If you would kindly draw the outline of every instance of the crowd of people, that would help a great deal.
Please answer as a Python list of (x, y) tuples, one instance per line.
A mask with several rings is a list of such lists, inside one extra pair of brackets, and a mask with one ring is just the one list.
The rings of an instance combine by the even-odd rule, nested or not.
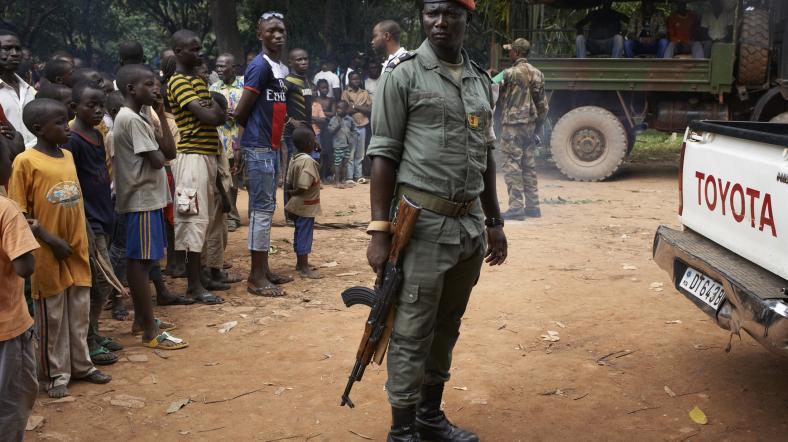
[[(142, 44), (131, 40), (119, 44), (118, 68), (114, 75), (89, 67), (66, 51), (57, 51), (37, 66), (15, 32), (0, 30), (0, 290), (0, 426), (12, 440), (20, 440), (41, 379), (50, 398), (69, 396), (68, 384), (73, 380), (107, 384), (112, 378), (96, 367), (116, 362), (123, 345), (99, 333), (99, 315), (110, 307), (115, 320), (130, 319), (124, 296), (131, 297), (134, 314), (129, 331), (140, 336), (143, 346), (161, 350), (179, 350), (189, 345), (173, 332), (177, 325), (155, 318), (153, 306), (223, 303), (218, 293), (244, 280), (251, 295), (274, 297), (287, 295), (282, 286), (293, 279), (273, 272), (267, 264), (277, 187), (283, 187), (286, 217), (294, 228), (295, 269), (302, 278), (321, 278), (309, 264), (315, 219), (320, 213), (320, 191), (324, 182), (341, 188), (368, 183), (369, 164), (365, 164), (373, 100), (384, 65), (404, 53), (399, 44), (400, 28), (396, 22), (386, 20), (374, 27), (371, 57), (354, 56), (342, 72), (332, 57), (326, 57), (315, 76), (310, 76), (310, 53), (296, 47), (285, 54), (286, 34), (283, 14), (272, 12), (261, 15), (258, 28), (263, 50), (247, 58), (245, 67), (231, 54), (220, 54), (211, 67), (203, 57), (201, 37), (188, 29), (173, 33), (170, 46), (156, 56), (157, 66), (147, 66)], [(249, 246), (252, 270), (246, 279), (230, 273), (225, 257), (228, 233), (238, 229), (242, 221), (236, 203), (241, 187), (249, 193)], [(169, 291), (162, 275), (188, 280), (185, 295), (175, 295)]]
[(673, 58), (677, 55), (689, 54), (693, 58), (710, 58), (712, 45), (716, 42), (730, 42), (733, 34), (733, 13), (735, 5), (728, 0), (713, 0), (705, 7), (698, 11), (688, 9), (687, 4), (689, 0), (680, 0), (674, 3), (674, 10), (667, 18), (657, 9), (655, 0), (642, 0), (639, 8), (631, 17), (612, 8), (612, 0), (608, 0), (598, 9), (592, 11), (577, 23), (576, 54), (577, 58), (585, 58), (589, 55), (604, 55), (619, 59), (623, 55), (628, 58), (648, 56), (659, 58)]

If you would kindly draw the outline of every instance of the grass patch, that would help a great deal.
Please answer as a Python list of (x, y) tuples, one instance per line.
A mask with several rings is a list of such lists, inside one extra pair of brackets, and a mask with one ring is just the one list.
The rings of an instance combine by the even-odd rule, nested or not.
[(638, 135), (636, 143), (630, 157), (630, 161), (635, 162), (643, 162), (662, 161), (671, 162), (678, 161), (680, 156), (681, 146), (683, 139), (682, 134), (676, 134), (675, 137), (669, 133), (660, 132), (655, 130), (649, 130)]

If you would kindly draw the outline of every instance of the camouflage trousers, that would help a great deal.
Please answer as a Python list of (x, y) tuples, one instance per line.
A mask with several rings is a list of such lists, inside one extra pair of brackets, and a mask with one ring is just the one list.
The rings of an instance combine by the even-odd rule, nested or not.
[(531, 124), (522, 124), (520, 125), (503, 125), (501, 136), (500, 150), (504, 157), (502, 168), (507, 189), (510, 209), (521, 209), (525, 207), (538, 208), (539, 204), (535, 158), (535, 146), (532, 141), (535, 125)]

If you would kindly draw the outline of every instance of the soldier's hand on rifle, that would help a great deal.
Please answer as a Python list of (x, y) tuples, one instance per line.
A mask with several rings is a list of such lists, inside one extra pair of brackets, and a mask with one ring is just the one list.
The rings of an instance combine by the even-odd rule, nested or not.
[(499, 265), (503, 264), (507, 257), (508, 251), (507, 239), (501, 226), (487, 227), (487, 250), (485, 256), (485, 261), (491, 266)]
[(383, 272), (387, 261), (391, 245), (391, 234), (384, 232), (372, 232), (372, 238), (368, 245), (367, 256), (368, 262), (377, 276), (375, 284), (378, 287), (382, 281)]

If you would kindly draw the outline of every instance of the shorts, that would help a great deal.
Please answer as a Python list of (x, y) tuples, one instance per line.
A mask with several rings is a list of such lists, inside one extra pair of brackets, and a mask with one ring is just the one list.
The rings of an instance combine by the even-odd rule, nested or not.
[(211, 217), (214, 212), (213, 206), (215, 201), (216, 181), (218, 170), (218, 157), (214, 155), (190, 154), (178, 153), (176, 159), (173, 163), (173, 172), (175, 180), (176, 198), (182, 193), (191, 195), (196, 200), (197, 214), (183, 214), (175, 206), (174, 215), (175, 250), (198, 253), (202, 252), (206, 239)]
[(350, 146), (342, 146), (340, 147), (334, 146), (334, 166), (337, 167), (341, 166), (342, 162), (349, 159), (351, 148)]
[(163, 208), (151, 211), (143, 212), (134, 212), (125, 214), (127, 223), (126, 238), (126, 255), (128, 259), (143, 260), (150, 260), (157, 261), (164, 258), (167, 245), (166, 232), (166, 222)]
[(312, 248), (315, 219), (314, 217), (302, 217), (293, 215), (294, 227), (294, 240), (293, 242), (294, 250), (297, 256), (303, 256), (311, 254)]

